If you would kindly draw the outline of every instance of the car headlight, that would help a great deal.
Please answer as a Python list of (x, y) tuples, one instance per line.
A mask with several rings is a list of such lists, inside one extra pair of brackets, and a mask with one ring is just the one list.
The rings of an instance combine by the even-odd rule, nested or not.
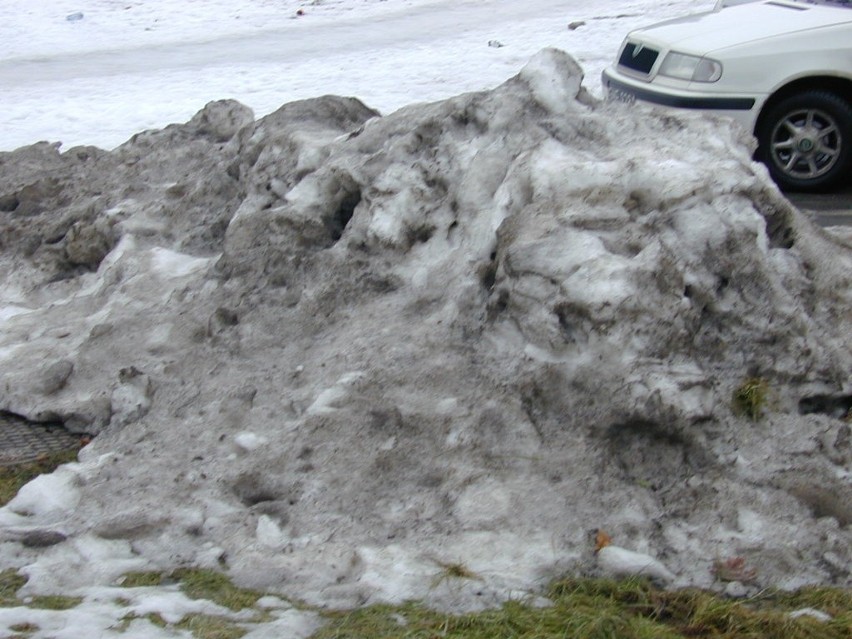
[(667, 54), (660, 67), (658, 73), (665, 76), (695, 82), (716, 82), (722, 76), (722, 65), (717, 61), (710, 59), (671, 51)]

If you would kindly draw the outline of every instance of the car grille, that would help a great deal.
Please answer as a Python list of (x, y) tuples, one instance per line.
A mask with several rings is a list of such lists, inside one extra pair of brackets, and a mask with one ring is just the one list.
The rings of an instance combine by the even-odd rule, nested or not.
[(628, 42), (625, 47), (620, 57), (618, 64), (621, 66), (644, 75), (648, 75), (655, 63), (659, 54), (657, 50), (646, 47), (639, 43)]

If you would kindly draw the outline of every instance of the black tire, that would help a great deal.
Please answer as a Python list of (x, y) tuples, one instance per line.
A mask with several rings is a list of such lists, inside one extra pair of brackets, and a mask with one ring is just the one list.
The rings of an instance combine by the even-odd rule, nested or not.
[(844, 181), (848, 183), (852, 169), (852, 105), (836, 94), (817, 90), (809, 90), (784, 99), (770, 108), (761, 119), (756, 135), (758, 140), (757, 158), (766, 165), (773, 179), (783, 190), (800, 191), (821, 191), (828, 190)]

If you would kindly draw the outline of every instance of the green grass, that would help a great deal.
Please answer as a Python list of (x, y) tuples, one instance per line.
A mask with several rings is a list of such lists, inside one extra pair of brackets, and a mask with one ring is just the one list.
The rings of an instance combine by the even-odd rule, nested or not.
[(120, 586), (125, 588), (144, 587), (150, 587), (162, 585), (165, 583), (168, 577), (167, 573), (152, 571), (140, 571), (138, 572), (131, 572), (124, 574), (120, 580)]
[[(257, 613), (251, 621), (255, 624), (270, 619), (266, 611), (255, 609), (256, 603), (264, 593), (237, 587), (223, 574), (208, 569), (185, 568), (168, 573), (162, 572), (133, 572), (125, 574), (120, 581), (122, 587), (128, 588), (157, 586), (170, 583), (176, 583), (184, 594), (190, 598), (207, 600), (236, 612), (246, 609), (254, 609)], [(237, 623), (222, 616), (201, 614), (189, 614), (173, 627), (177, 629), (188, 631), (197, 639), (238, 639), (247, 633), (243, 622)], [(147, 618), (153, 623), (165, 627), (165, 622), (160, 618), (152, 620), (150, 614)], [(135, 616), (130, 615), (123, 620), (125, 630)]]
[(197, 614), (192, 614), (187, 616), (176, 625), (177, 629), (189, 630), (196, 639), (238, 639), (247, 633), (247, 630), (236, 623), (232, 621), (218, 616)]
[[(449, 615), (431, 610), (420, 604), (376, 605), (349, 611), (318, 611), (327, 622), (311, 639), (560, 639), (573, 638), (600, 639), (852, 639), (852, 590), (827, 587), (811, 587), (792, 592), (764, 591), (751, 599), (735, 600), (697, 589), (662, 591), (641, 580), (575, 579), (557, 580), (546, 594), (553, 605), (542, 607), (523, 601), (511, 601), (496, 609), (464, 615)], [(215, 615), (191, 614), (176, 624), (167, 624), (156, 612), (143, 617), (156, 626), (190, 632), (195, 639), (238, 639), (247, 633), (246, 625), (270, 620), (270, 614), (257, 608), (257, 600), (266, 593), (236, 587), (224, 574), (212, 570), (187, 568), (169, 572), (135, 572), (124, 575), (120, 584), (127, 588), (176, 584), (190, 598), (208, 600), (235, 612), (248, 609), (256, 613), (251, 621), (239, 622)], [(13, 569), (0, 571), (0, 607), (27, 606), (34, 609), (66, 610), (77, 606), (83, 599), (58, 595), (31, 597), (24, 602), (16, 595), (27, 580)], [(76, 459), (76, 451), (65, 451), (30, 464), (0, 468), (0, 500), (6, 504), (23, 484), (42, 472), (50, 472), (59, 465)], [(753, 419), (758, 419), (767, 400), (768, 388), (765, 381), (752, 378), (735, 393), (735, 407)], [(481, 579), (462, 563), (440, 564), (434, 585), (450, 579)], [(788, 613), (803, 608), (813, 608), (833, 616), (828, 623), (805, 617), (791, 619)], [(22, 639), (39, 630), (31, 624), (21, 624), (9, 629)], [(137, 616), (130, 614), (115, 629), (126, 629)], [(723, 568), (748, 569), (737, 565)]]
[(126, 631), (134, 620), (143, 619), (147, 620), (151, 624), (160, 628), (164, 628), (168, 626), (168, 623), (157, 613), (149, 613), (142, 616), (131, 613), (122, 617), (120, 623), (112, 627), (112, 629), (122, 633)]
[(206, 599), (234, 611), (239, 611), (245, 608), (253, 608), (257, 602), (264, 594), (256, 591), (240, 588), (234, 585), (224, 574), (208, 569), (196, 569), (179, 569), (171, 575), (180, 582), (181, 590), (189, 597), (195, 599)]
[(160, 628), (172, 628), (190, 632), (195, 639), (238, 639), (247, 633), (247, 630), (238, 623), (220, 616), (200, 614), (188, 614), (179, 622), (173, 625), (168, 623), (157, 613), (150, 613), (143, 616), (132, 614), (126, 615), (117, 626), (113, 626), (113, 630), (121, 633), (126, 632), (132, 622), (137, 619), (143, 619)]
[(808, 586), (792, 592), (782, 591), (774, 591), (768, 595), (768, 599), (788, 609), (793, 610), (809, 607), (819, 609), (833, 616), (840, 616), (845, 615), (848, 620), (852, 614), (852, 590), (821, 586)]
[(45, 455), (36, 461), (6, 466), (0, 466), (0, 506), (7, 504), (17, 493), (22, 486), (41, 474), (51, 472), (61, 465), (67, 463), (77, 461), (77, 448)]
[[(661, 591), (642, 581), (618, 581), (587, 579), (565, 579), (554, 584), (548, 593), (553, 606), (539, 607), (516, 601), (508, 602), (499, 609), (465, 615), (444, 615), (414, 603), (397, 606), (377, 605), (353, 611), (326, 613), (328, 624), (317, 632), (312, 639), (430, 639), (440, 637), (450, 639), (561, 639), (579, 637), (586, 639), (684, 639), (691, 638), (726, 639), (848, 639), (852, 634), (852, 593), (830, 588), (803, 590), (793, 593), (765, 593), (752, 600), (731, 600), (712, 593), (697, 590)], [(790, 619), (788, 613), (801, 607), (813, 607), (836, 615), (832, 621), (824, 623), (806, 618)]]
[(44, 596), (35, 596), (27, 599), (26, 604), (29, 607), (35, 609), (60, 610), (68, 610), (77, 606), (83, 601), (83, 597), (72, 597), (60, 595), (46, 595)]
[(21, 604), (17, 597), (17, 591), (26, 584), (27, 580), (26, 578), (18, 574), (17, 570), (13, 569), (7, 569), (0, 572), (0, 607), (13, 607)]
[(760, 417), (767, 404), (769, 395), (769, 387), (768, 383), (764, 378), (753, 377), (745, 380), (734, 392), (732, 401), (734, 410), (737, 414), (743, 415), (756, 422)]
[[(244, 627), (246, 622), (237, 622), (215, 615), (207, 615), (195, 613), (187, 615), (176, 624), (170, 624), (157, 613), (152, 612), (142, 616), (133, 614), (125, 615), (119, 624), (113, 626), (113, 630), (120, 632), (126, 632), (132, 622), (137, 619), (144, 619), (158, 628), (172, 628), (179, 630), (189, 631), (195, 639), (238, 639), (249, 631)], [(265, 615), (256, 619), (253, 623), (269, 620)]]
[[(348, 611), (318, 611), (327, 622), (311, 639), (564, 639), (568, 638), (601, 639), (848, 639), (852, 636), (852, 590), (827, 587), (807, 587), (794, 592), (764, 591), (748, 599), (732, 599), (699, 589), (659, 590), (648, 581), (569, 578), (554, 582), (545, 594), (552, 605), (542, 607), (527, 601), (510, 601), (496, 609), (461, 615), (440, 613), (414, 602), (397, 605), (376, 605)], [(187, 631), (197, 639), (240, 639), (252, 624), (268, 621), (272, 616), (255, 606), (263, 593), (235, 587), (225, 575), (210, 570), (183, 569), (170, 573), (128, 573), (122, 582), (126, 588), (176, 583), (188, 597), (211, 601), (234, 611), (253, 610), (253, 619), (237, 622), (218, 615), (190, 614), (176, 624), (168, 624), (156, 613), (143, 617), (158, 627)], [(71, 597), (35, 597), (24, 604), (15, 593), (26, 581), (13, 570), (0, 571), (0, 605), (68, 609), (81, 601)], [(441, 564), (443, 578), (476, 579), (477, 575), (461, 564)], [(828, 623), (805, 617), (791, 619), (788, 613), (803, 608), (814, 608), (833, 616)], [(137, 615), (127, 615), (115, 630), (126, 629)], [(31, 632), (23, 627), (14, 632)]]
[(237, 587), (223, 574), (209, 569), (189, 568), (182, 568), (169, 573), (156, 571), (126, 573), (120, 580), (120, 586), (127, 588), (157, 586), (175, 582), (187, 596), (193, 599), (205, 599), (237, 612), (246, 608), (253, 608), (257, 602), (265, 593)]

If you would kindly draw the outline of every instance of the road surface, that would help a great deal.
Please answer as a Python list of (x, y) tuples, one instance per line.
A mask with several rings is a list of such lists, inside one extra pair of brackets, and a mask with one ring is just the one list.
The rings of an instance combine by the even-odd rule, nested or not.
[(787, 193), (787, 198), (801, 210), (814, 214), (816, 220), (822, 226), (852, 226), (852, 178), (849, 185), (833, 193), (825, 194)]

